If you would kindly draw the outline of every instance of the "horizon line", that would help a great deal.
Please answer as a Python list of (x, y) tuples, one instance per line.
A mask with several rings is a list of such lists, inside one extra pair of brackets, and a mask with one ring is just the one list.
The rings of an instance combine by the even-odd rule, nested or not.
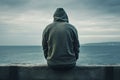
[[(19, 44), (7, 44), (9, 45), (5, 44), (4, 45), (0, 45), (1, 46), (43, 46), (40, 44), (41, 45), (35, 44), (30, 44), (26, 45), (22, 44), (23, 45)], [(87, 43), (80, 43), (80, 45), (92, 44), (97, 43), (120, 43), (120, 41), (104, 41), (106, 42), (102, 41), (104, 42), (93, 42), (89, 43), (91, 42)]]

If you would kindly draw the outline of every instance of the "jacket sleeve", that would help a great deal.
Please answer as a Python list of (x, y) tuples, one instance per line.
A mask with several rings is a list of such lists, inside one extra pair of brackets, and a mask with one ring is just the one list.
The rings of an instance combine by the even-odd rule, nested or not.
[(43, 32), (42, 39), (42, 43), (44, 54), (45, 59), (47, 59), (48, 46), (47, 42), (47, 38), (45, 30)]
[(74, 35), (74, 39), (73, 43), (74, 49), (73, 47), (76, 57), (77, 60), (79, 57), (79, 53), (80, 51), (79, 50), (80, 46), (78, 36), (77, 30), (75, 28)]

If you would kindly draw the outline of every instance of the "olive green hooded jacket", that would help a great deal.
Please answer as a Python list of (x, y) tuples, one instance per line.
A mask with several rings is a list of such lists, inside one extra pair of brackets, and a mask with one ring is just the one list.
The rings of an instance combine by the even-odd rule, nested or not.
[(57, 8), (57, 9), (53, 17), (54, 17), (54, 22), (48, 25), (43, 32), (42, 43), (44, 54), (44, 55), (46, 59), (48, 64), (51, 65), (60, 65), (71, 64), (75, 64), (77, 59), (78, 59), (79, 55), (79, 44), (77, 31), (74, 26), (68, 23), (69, 21), (68, 22), (68, 17), (66, 13), (63, 8)]

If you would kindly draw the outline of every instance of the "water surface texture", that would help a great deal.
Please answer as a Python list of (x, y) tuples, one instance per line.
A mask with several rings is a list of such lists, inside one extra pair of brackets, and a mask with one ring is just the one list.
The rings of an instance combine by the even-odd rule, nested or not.
[[(93, 45), (83, 45), (85, 46), (81, 46), (80, 51), (79, 58), (77, 62), (78, 65), (93, 65), (91, 64), (98, 65), (115, 65), (120, 64), (120, 45), (97, 45), (99, 46)], [(37, 63), (42, 64), (46, 64), (46, 60), (44, 58), (43, 51), (41, 46), (0, 46), (0, 64), (8, 64), (15, 63), (13, 64), (20, 63), (28, 63), (33, 64)]]

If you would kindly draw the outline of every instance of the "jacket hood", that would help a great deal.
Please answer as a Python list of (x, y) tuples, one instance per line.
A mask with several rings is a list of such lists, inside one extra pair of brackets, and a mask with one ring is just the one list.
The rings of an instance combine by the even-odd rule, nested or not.
[(68, 17), (66, 13), (63, 8), (57, 8), (57, 10), (55, 12), (53, 18), (54, 16), (54, 22), (58, 22), (56, 21), (61, 22), (69, 22)]

